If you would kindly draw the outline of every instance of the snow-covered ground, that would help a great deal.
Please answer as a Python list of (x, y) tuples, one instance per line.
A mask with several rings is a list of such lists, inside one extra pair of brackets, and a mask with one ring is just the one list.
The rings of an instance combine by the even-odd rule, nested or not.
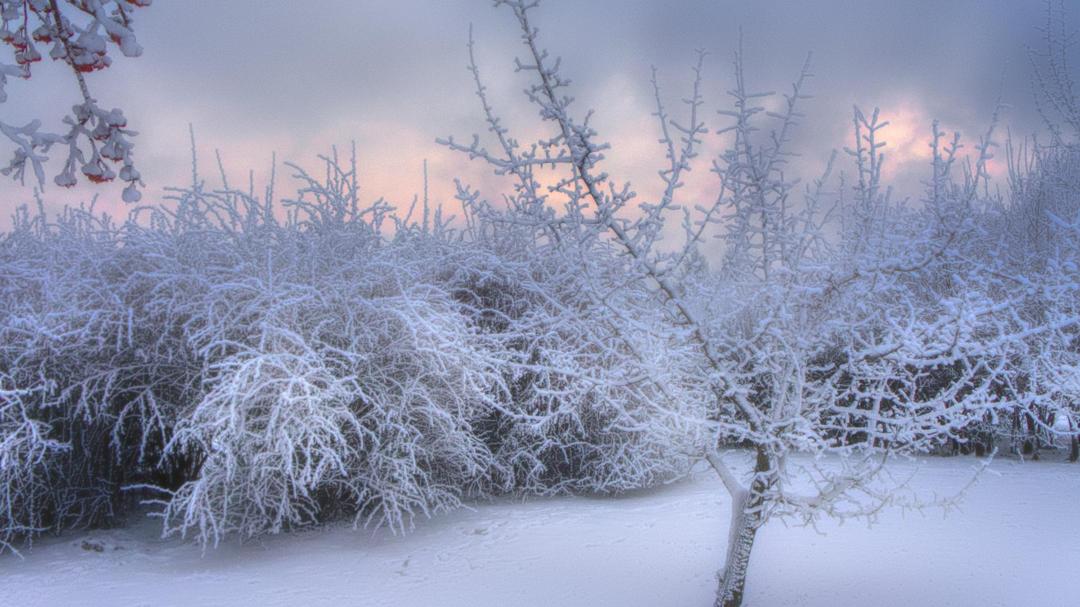
[[(721, 485), (705, 473), (691, 481), (628, 497), (599, 499), (579, 497), (488, 504), (421, 522), (413, 533), (401, 537), (336, 526), (273, 537), (257, 543), (222, 546), (203, 555), (198, 547), (176, 540), (158, 540), (153, 520), (123, 529), (41, 539), (22, 559), (0, 557), (0, 605), (170, 605), (501, 606), (711, 606), (715, 570), (721, 563), (729, 512)], [(1080, 467), (1063, 463), (998, 461), (967, 494), (958, 512), (886, 512), (872, 529), (859, 522), (822, 524), (817, 531), (771, 522), (759, 535), (749, 575), (746, 605), (1006, 606), (1080, 606)], [(951, 494), (969, 478), (974, 459), (927, 459), (914, 483), (920, 491)]]

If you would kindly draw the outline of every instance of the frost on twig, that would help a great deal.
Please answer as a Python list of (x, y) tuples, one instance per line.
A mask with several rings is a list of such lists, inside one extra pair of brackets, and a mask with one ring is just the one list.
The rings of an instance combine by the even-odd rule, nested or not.
[(85, 75), (111, 66), (110, 47), (114, 47), (127, 57), (138, 57), (143, 52), (133, 33), (132, 13), (150, 4), (150, 0), (0, 0), (0, 41), (11, 48), (13, 64), (0, 60), (0, 104), (7, 99), (7, 77), (30, 78), (35, 63), (46, 53), (51, 60), (64, 63), (77, 81), (81, 99), (63, 119), (64, 129), (60, 132), (45, 131), (39, 118), (22, 125), (15, 125), (0, 121), (0, 133), (15, 145), (13, 157), (0, 172), (22, 182), (29, 167), (39, 186), (45, 186), (46, 177), (44, 165), (54, 147), (62, 149), (65, 159), (62, 168), (51, 180), (60, 187), (73, 187), (82, 176), (92, 183), (108, 182), (118, 178), (127, 183), (122, 196), (124, 201), (134, 203), (140, 199), (141, 176), (134, 163), (132, 138), (136, 133), (129, 129), (123, 112), (120, 108), (104, 109), (91, 93)]

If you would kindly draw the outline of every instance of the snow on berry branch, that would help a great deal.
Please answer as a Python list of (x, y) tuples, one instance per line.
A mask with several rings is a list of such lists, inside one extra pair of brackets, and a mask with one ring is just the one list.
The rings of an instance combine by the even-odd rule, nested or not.
[(7, 100), (6, 87), (8, 76), (29, 79), (33, 73), (33, 66), (47, 54), (52, 60), (64, 62), (71, 70), (78, 83), (82, 99), (63, 120), (65, 127), (60, 133), (43, 130), (41, 120), (35, 119), (21, 126), (0, 121), (0, 132), (15, 145), (15, 151), (7, 166), (0, 169), (3, 174), (23, 182), (28, 166), (40, 186), (45, 184), (44, 164), (52, 147), (66, 148), (66, 159), (61, 170), (52, 180), (60, 187), (74, 187), (80, 174), (92, 183), (110, 182), (118, 177), (127, 184), (123, 192), (125, 202), (137, 202), (141, 197), (138, 186), (143, 185), (132, 155), (134, 131), (127, 129), (127, 120), (120, 108), (104, 109), (91, 93), (85, 78), (86, 74), (107, 68), (112, 64), (110, 44), (127, 57), (138, 57), (143, 53), (132, 28), (132, 11), (151, 5), (151, 0), (0, 0), (0, 40), (11, 49), (13, 64), (0, 58), (0, 104)]

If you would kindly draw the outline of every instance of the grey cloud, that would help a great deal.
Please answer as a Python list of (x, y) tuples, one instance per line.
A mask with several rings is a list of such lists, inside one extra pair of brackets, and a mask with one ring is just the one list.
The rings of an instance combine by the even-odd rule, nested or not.
[[(133, 61), (118, 59), (116, 67), (92, 78), (91, 85), (102, 102), (125, 107), (132, 125), (142, 129), (137, 151), (153, 190), (187, 172), (187, 122), (193, 122), (203, 144), (221, 149), (238, 168), (265, 164), (271, 146), (286, 155), (314, 156), (329, 133), (344, 143), (358, 135), (348, 130), (367, 124), (385, 125), (374, 131), (390, 141), (361, 141), (361, 153), (400, 154), (409, 167), (415, 158), (442, 153), (433, 143), (434, 137), (483, 131), (464, 63), (467, 28), (473, 22), (487, 83), (512, 125), (534, 117), (519, 96), (524, 81), (510, 72), (519, 44), (510, 15), (483, 0), (393, 1), (320, 0), (305, 2), (254, 0), (158, 0), (136, 25), (146, 56)], [(984, 128), (999, 92), (1014, 108), (1006, 118), (1022, 134), (1040, 127), (1032, 109), (1025, 44), (1035, 43), (1043, 8), (1040, 0), (867, 0), (781, 1), (685, 0), (678, 2), (635, 0), (547, 0), (535, 15), (546, 42), (564, 61), (582, 105), (596, 106), (600, 129), (622, 138), (626, 131), (644, 133), (649, 109), (649, 65), (658, 65), (672, 104), (685, 88), (695, 47), (710, 51), (708, 95), (711, 109), (725, 105), (724, 91), (730, 83), (730, 58), (740, 27), (744, 33), (748, 72), (760, 88), (781, 89), (796, 74), (806, 51), (814, 51), (816, 80), (798, 147), (819, 155), (840, 144), (852, 103), (883, 106), (916, 100), (926, 114), (972, 136)], [(59, 117), (74, 98), (74, 88), (57, 66), (44, 65), (30, 85), (11, 86), (11, 100), (0, 108), (7, 121), (39, 114), (48, 121)], [(29, 190), (2, 184), (0, 196), (24, 200)], [(395, 149), (394, 128), (409, 129), (408, 149)], [(67, 194), (85, 197), (90, 189)]]

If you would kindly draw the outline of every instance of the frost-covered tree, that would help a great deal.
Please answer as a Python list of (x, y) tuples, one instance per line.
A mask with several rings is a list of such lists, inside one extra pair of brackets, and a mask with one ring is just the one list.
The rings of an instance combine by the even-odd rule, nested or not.
[(1036, 108), (1042, 117), (1045, 125), (1050, 132), (1054, 143), (1076, 143), (1076, 139), (1080, 134), (1080, 95), (1076, 89), (1076, 76), (1073, 72), (1070, 54), (1075, 42), (1075, 32), (1070, 32), (1063, 0), (1045, 0), (1046, 20), (1040, 29), (1043, 43), (1040, 48), (1029, 49), (1028, 54), (1031, 67)]
[[(776, 112), (767, 112), (742, 71), (741, 49), (736, 55), (731, 109), (720, 112), (734, 122), (718, 132), (727, 136), (727, 149), (712, 165), (719, 180), (713, 200), (676, 202), (684, 174), (691, 169), (707, 131), (702, 111), (700, 61), (683, 120), (670, 119), (657, 85), (657, 115), (667, 163), (660, 172), (664, 188), (660, 199), (634, 205), (634, 190), (603, 172), (604, 145), (590, 124), (591, 112), (578, 119), (559, 63), (540, 44), (532, 13), (537, 1), (498, 0), (517, 20), (525, 49), (514, 65), (534, 78), (526, 93), (552, 136), (525, 147), (504, 128), (486, 94), (474, 60), (469, 63), (489, 129), (498, 145), (493, 152), (476, 137), (469, 144), (447, 139), (444, 143), (514, 178), (509, 221), (541, 225), (555, 242), (596, 243), (585, 255), (615, 247), (624, 259), (625, 274), (616, 278), (593, 275), (587, 288), (599, 301), (611, 300), (628, 285), (649, 291), (664, 311), (653, 331), (669, 336), (651, 345), (691, 344), (696, 360), (662, 376), (648, 376), (656, 419), (680, 418), (694, 458), (708, 460), (730, 494), (732, 515), (727, 558), (717, 592), (716, 605), (740, 605), (754, 536), (764, 522), (778, 515), (810, 523), (822, 516), (868, 516), (898, 498), (884, 464), (897, 457), (931, 451), (995, 408), (998, 399), (992, 388), (1015, 341), (1015, 325), (996, 316), (1001, 304), (962, 286), (982, 280), (976, 271), (956, 273), (941, 285), (931, 280), (949, 258), (949, 247), (971, 223), (942, 215), (944, 209), (964, 209), (974, 196), (993, 147), (990, 138), (983, 141), (972, 178), (955, 187), (943, 170), (944, 150), (935, 155), (937, 193), (924, 214), (892, 208), (880, 183), (882, 155), (875, 132), (884, 125), (876, 115), (855, 114), (858, 217), (844, 229), (851, 249), (831, 241), (829, 174), (802, 191), (785, 169), (809, 73), (808, 63)], [(714, 234), (725, 241), (725, 262), (711, 273), (699, 249)], [(674, 249), (660, 244), (668, 215), (681, 218), (685, 244)], [(658, 356), (631, 349), (620, 354), (625, 364)], [(609, 316), (593, 320), (633, 329), (634, 325)], [(553, 187), (540, 187), (539, 172), (554, 174)], [(921, 299), (911, 285), (928, 284)], [(687, 408), (685, 398), (701, 399)], [(749, 471), (739, 471), (748, 456)]]
[(15, 147), (12, 159), (0, 172), (23, 182), (28, 167), (39, 185), (44, 186), (46, 179), (44, 164), (54, 146), (63, 150), (65, 162), (52, 181), (60, 187), (74, 187), (80, 175), (95, 184), (119, 179), (128, 183), (123, 192), (123, 200), (136, 203), (141, 197), (138, 187), (142, 183), (132, 155), (134, 131), (128, 129), (127, 120), (120, 108), (103, 108), (88, 87), (86, 75), (109, 67), (114, 59), (110, 54), (115, 46), (125, 57), (137, 57), (143, 52), (133, 32), (133, 12), (150, 5), (151, 0), (0, 0), (0, 39), (10, 50), (12, 59), (0, 60), (0, 104), (7, 100), (8, 77), (31, 79), (34, 64), (42, 60), (44, 55), (67, 66), (78, 84), (81, 99), (63, 119), (64, 127), (59, 133), (43, 129), (41, 120), (35, 119), (24, 125), (15, 125), (0, 121), (0, 131)]

